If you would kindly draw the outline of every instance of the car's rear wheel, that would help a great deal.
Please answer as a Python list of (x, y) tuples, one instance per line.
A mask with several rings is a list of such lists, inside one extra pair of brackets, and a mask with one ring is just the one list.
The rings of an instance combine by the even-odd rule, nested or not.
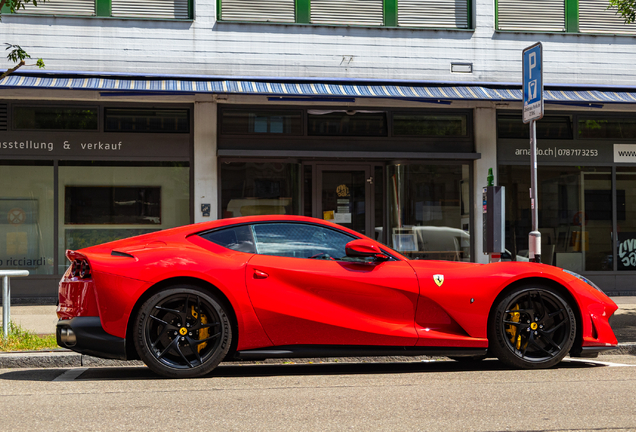
[(201, 376), (210, 372), (223, 360), (229, 349), (232, 337), (231, 325), (223, 303), (213, 295), (195, 286), (184, 285), (165, 289), (155, 294), (146, 301), (138, 311), (134, 336), (134, 342), (140, 357), (151, 370), (166, 377), (176, 378)]
[(576, 333), (576, 319), (572, 308), (559, 292), (549, 287), (537, 286), (526, 286), (515, 289), (498, 302), (490, 319), (488, 333), (490, 349), (494, 355), (509, 366), (528, 369), (552, 367), (562, 360), (570, 350), (574, 342)]

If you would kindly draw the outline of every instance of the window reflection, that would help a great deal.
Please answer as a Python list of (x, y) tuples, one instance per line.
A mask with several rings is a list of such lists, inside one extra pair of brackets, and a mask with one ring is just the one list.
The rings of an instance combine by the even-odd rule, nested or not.
[(329, 258), (340, 259), (346, 256), (345, 245), (355, 238), (337, 231), (326, 228), (309, 225), (297, 224), (275, 223), (277, 224), (261, 224), (253, 225), (254, 237), (258, 254), (286, 257), (329, 259)]
[(66, 248), (75, 250), (119, 239), (148, 233), (187, 224), (190, 220), (190, 205), (189, 168), (186, 163), (180, 162), (168, 163), (133, 163), (60, 161), (58, 191), (61, 201), (59, 208), (59, 233), (58, 256), (59, 271), (63, 272), (67, 265), (65, 254)]
[(435, 259), (459, 261), (470, 261), (470, 242), (469, 225), (470, 217), (469, 194), (469, 165), (441, 165), (395, 164), (388, 167), (389, 222), (390, 231), (386, 237), (390, 246), (413, 259)]
[(289, 214), (296, 215), (301, 213), (300, 202), (301, 181), (299, 164), (284, 163), (228, 162), (223, 162), (221, 166), (221, 190), (222, 214), (224, 218), (231, 217), (274, 214)]
[[(605, 271), (613, 269), (612, 256), (612, 198), (611, 167), (539, 167), (537, 174), (538, 182), (538, 196), (539, 230), (541, 234), (541, 262), (578, 272), (585, 271)], [(500, 166), (499, 171), (499, 183), (506, 188), (506, 247), (510, 250), (513, 257), (527, 257), (528, 237), (531, 227), (530, 202), (528, 192), (530, 185), (530, 167), (520, 166)], [(625, 193), (620, 191), (617, 195), (619, 203), (625, 201)]]
[(7, 161), (0, 168), (0, 182), (3, 186), (0, 195), (0, 251), (0, 269), (8, 269), (27, 270), (32, 274), (53, 274), (54, 268), (54, 246), (53, 235), (54, 228), (52, 215), (54, 207), (53, 181), (54, 173), (54, 166), (37, 166)]
[(618, 271), (636, 270), (636, 168), (632, 167), (617, 167), (616, 181), (617, 203), (617, 267)]

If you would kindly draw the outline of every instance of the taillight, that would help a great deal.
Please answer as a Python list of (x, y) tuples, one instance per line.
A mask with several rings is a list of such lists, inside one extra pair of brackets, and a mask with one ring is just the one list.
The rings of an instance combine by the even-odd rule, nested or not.
[(91, 274), (90, 267), (88, 261), (84, 259), (80, 260), (81, 259), (77, 259), (72, 262), (71, 275), (73, 277), (77, 277), (82, 279), (89, 278)]

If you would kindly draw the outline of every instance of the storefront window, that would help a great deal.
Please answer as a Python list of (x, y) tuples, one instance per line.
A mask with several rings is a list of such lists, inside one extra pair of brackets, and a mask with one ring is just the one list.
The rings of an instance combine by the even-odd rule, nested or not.
[(580, 138), (589, 139), (633, 139), (636, 135), (636, 118), (630, 118), (611, 117), (604, 118), (578, 116), (578, 134)]
[[(607, 271), (613, 269), (612, 256), (612, 221), (613, 217), (611, 167), (538, 167), (538, 196), (539, 230), (541, 234), (541, 258), (543, 263), (554, 265), (577, 272), (586, 271)], [(528, 236), (531, 229), (531, 218), (529, 192), (530, 180), (530, 168), (525, 166), (499, 166), (499, 184), (506, 187), (506, 246), (513, 260), (526, 261), (528, 256)], [(619, 208), (625, 206), (625, 190), (617, 194)]]
[(386, 112), (380, 111), (330, 110), (313, 110), (308, 110), (308, 136), (387, 136), (387, 127)]
[(469, 165), (396, 164), (388, 166), (387, 177), (387, 187), (389, 203), (389, 230), (387, 240), (389, 245), (412, 259), (425, 259), (463, 261), (470, 261), (470, 240)]
[[(573, 138), (572, 121), (571, 116), (567, 115), (546, 115), (536, 123), (536, 133), (538, 139), (569, 140)], [(498, 114), (497, 127), (498, 138), (503, 139), (524, 139), (529, 138), (529, 129), (528, 125), (523, 123), (522, 118), (520, 114)]]
[(225, 135), (264, 134), (297, 135), (302, 135), (302, 122), (301, 111), (297, 110), (253, 110), (225, 109), (221, 111), (221, 132)]
[(632, 167), (618, 167), (616, 175), (617, 217), (617, 268), (619, 271), (636, 270), (636, 168)]
[(467, 136), (467, 121), (468, 117), (466, 114), (448, 115), (435, 115), (415, 113), (393, 113), (393, 135), (398, 136)]
[(220, 169), (222, 218), (231, 217), (276, 214), (286, 214), (297, 215), (301, 214), (301, 191), (302, 185), (300, 164), (271, 162), (266, 163), (248, 162), (222, 162)]
[(67, 162), (60, 162), (58, 192), (60, 197), (59, 216), (59, 254), (60, 272), (68, 266), (64, 254), (66, 249), (78, 249), (106, 242), (187, 224), (190, 220), (189, 168), (187, 163), (151, 163)]
[(63, 107), (41, 106), (15, 106), (13, 110), (14, 126), (14, 130), (97, 130), (99, 110), (95, 107)]
[(54, 253), (53, 249), (54, 228), (52, 215), (54, 207), (54, 170), (53, 163), (49, 162), (38, 165), (33, 162), (26, 163), (4, 162), (0, 166), (0, 183), (2, 187), (0, 194), (0, 269), (9, 269), (28, 270), (31, 275), (53, 274), (54, 268)]
[(105, 111), (105, 131), (110, 132), (133, 132), (156, 133), (190, 133), (189, 109), (135, 109), (107, 108)]

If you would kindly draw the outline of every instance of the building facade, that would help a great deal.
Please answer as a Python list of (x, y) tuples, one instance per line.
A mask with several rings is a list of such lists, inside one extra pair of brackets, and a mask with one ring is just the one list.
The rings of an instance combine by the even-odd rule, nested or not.
[(506, 260), (527, 260), (530, 219), (530, 163), (528, 127), (521, 122), (521, 50), (537, 41), (543, 42), (546, 115), (538, 124), (539, 227), (542, 234), (543, 262), (582, 273), (611, 293), (634, 293), (632, 281), (636, 276), (636, 73), (633, 69), (636, 26), (624, 24), (600, 0), (483, 0), (421, 2), (412, 0), (163, 0), (157, 1), (51, 0), (16, 14), (3, 13), (0, 31), (4, 42), (21, 43), (32, 55), (45, 58), (46, 71), (24, 68), (0, 81), (0, 268), (28, 269), (32, 276), (12, 282), (15, 298), (53, 299), (57, 282), (67, 267), (64, 251), (192, 222), (254, 214), (297, 214), (329, 219), (384, 242), (412, 258), (487, 262), (483, 253), (481, 192), (489, 168), (493, 168), (496, 184), (506, 186)]

